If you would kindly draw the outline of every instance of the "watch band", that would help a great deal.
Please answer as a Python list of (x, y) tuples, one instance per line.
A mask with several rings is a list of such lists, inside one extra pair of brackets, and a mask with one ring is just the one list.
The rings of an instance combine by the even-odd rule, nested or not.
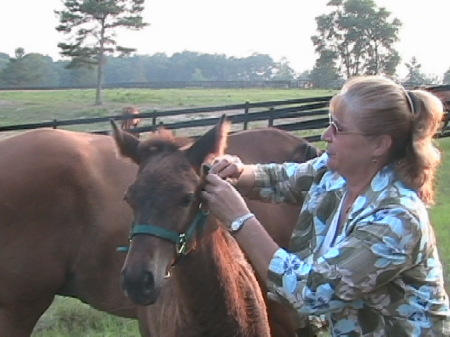
[(248, 220), (255, 217), (256, 216), (252, 213), (248, 213), (244, 215), (239, 217), (232, 222), (229, 228), (230, 233), (234, 234), (235, 233), (241, 229), (247, 220)]

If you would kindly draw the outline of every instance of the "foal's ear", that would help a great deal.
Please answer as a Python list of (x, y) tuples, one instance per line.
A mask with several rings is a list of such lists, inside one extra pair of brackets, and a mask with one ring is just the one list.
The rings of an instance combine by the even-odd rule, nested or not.
[(118, 127), (114, 120), (111, 119), (110, 122), (112, 126), (113, 131), (112, 132), (116, 145), (121, 155), (129, 158), (138, 165), (140, 161), (140, 158), (138, 154), (139, 140), (136, 136), (128, 132), (124, 131)]
[(201, 164), (205, 162), (209, 162), (213, 157), (219, 156), (224, 154), (227, 146), (227, 138), (231, 123), (226, 119), (226, 115), (222, 115), (215, 127), (196, 140), (191, 147), (186, 150), (186, 154), (190, 162), (195, 169), (199, 171)]

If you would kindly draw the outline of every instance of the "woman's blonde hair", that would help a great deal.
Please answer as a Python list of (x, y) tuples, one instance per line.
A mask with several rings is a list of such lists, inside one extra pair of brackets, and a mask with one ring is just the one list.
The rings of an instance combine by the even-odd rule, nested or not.
[(434, 138), (441, 124), (443, 113), (443, 105), (440, 99), (425, 90), (417, 90), (407, 91), (400, 85), (389, 79), (379, 76), (362, 76), (350, 79), (343, 87), (338, 96), (344, 100), (352, 110), (357, 112), (356, 124), (363, 133), (369, 135), (377, 135), (386, 134), (390, 135), (393, 141), (390, 156), (390, 160), (399, 178), (409, 186), (417, 191), (421, 199), (427, 204), (433, 204), (435, 196), (435, 190), (434, 186), (436, 171), (440, 161), (440, 154), (434, 143)]

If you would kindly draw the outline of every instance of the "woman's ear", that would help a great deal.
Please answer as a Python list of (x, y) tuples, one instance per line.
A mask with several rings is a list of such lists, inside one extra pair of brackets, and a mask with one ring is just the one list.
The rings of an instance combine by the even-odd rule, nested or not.
[(388, 156), (391, 150), (393, 143), (392, 137), (390, 135), (384, 134), (383, 135), (377, 136), (374, 141), (374, 156), (379, 157)]

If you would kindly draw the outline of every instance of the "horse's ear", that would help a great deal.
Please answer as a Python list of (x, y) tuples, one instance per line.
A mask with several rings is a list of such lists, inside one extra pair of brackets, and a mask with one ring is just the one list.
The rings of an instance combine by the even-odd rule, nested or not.
[(112, 134), (114, 138), (117, 147), (121, 155), (129, 158), (138, 165), (140, 161), (140, 156), (138, 155), (139, 139), (134, 135), (119, 128), (114, 120), (111, 119), (110, 122), (112, 126)]
[(186, 150), (186, 154), (191, 164), (198, 171), (202, 163), (210, 161), (213, 157), (219, 156), (224, 154), (227, 146), (227, 138), (231, 123), (226, 119), (226, 115), (222, 115), (215, 127), (199, 138), (193, 143), (193, 145)]

